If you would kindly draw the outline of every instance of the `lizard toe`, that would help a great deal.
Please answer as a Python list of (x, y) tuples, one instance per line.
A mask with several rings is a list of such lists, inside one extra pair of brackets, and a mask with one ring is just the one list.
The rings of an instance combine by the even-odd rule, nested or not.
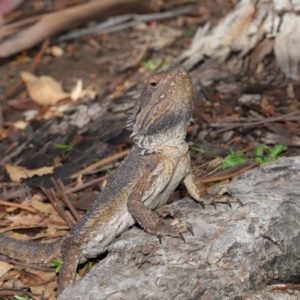
[(156, 235), (161, 239), (162, 236), (169, 236), (177, 238), (181, 238), (185, 243), (185, 240), (182, 234), (189, 231), (193, 234), (193, 230), (191, 224), (182, 220), (178, 219), (175, 219), (168, 223), (166, 222), (162, 222), (158, 227), (155, 234)]

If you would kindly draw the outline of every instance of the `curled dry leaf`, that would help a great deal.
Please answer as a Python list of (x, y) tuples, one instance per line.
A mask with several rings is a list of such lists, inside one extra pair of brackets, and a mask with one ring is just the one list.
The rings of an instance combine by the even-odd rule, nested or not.
[(10, 264), (3, 261), (0, 261), (0, 277), (5, 274), (10, 270), (14, 268), (14, 266)]
[[(43, 293), (44, 299), (53, 300), (57, 299), (56, 294), (54, 291), (57, 287), (57, 283), (54, 281), (50, 282), (45, 285), (35, 286), (30, 286), (30, 289), (33, 294), (38, 295), (42, 295)], [(41, 299), (40, 296), (39, 298), (35, 298), (37, 299)], [(54, 274), (54, 272), (51, 273)]]
[[(22, 283), (23, 283), (26, 285), (32, 285), (36, 286), (40, 285), (44, 285), (47, 281), (42, 278), (42, 277), (37, 274), (35, 274), (31, 272), (29, 272), (24, 269), (23, 268), (20, 272), (20, 277), (19, 277)], [(52, 276), (53, 278), (53, 275)]]
[(44, 76), (38, 77), (33, 74), (29, 72), (21, 72), (21, 79), (25, 82), (28, 93), (31, 99), (38, 104), (44, 106), (51, 105), (55, 105), (59, 101), (64, 99), (70, 97), (70, 95), (64, 92), (60, 83), (55, 80), (49, 76)]
[(70, 95), (71, 99), (75, 102), (76, 101), (82, 96), (83, 90), (83, 84), (82, 79), (78, 79), (75, 88), (73, 90)]
[(46, 175), (44, 174), (49, 174), (53, 173), (54, 167), (55, 166), (48, 167), (44, 167), (33, 170), (29, 170), (23, 167), (10, 165), (11, 164), (4, 164), (5, 169), (9, 176), (12, 181), (20, 181), (20, 179), (29, 178), (30, 178), (36, 175), (39, 176)]
[(52, 205), (48, 203), (44, 203), (40, 201), (33, 199), (32, 198), (31, 205), (33, 207), (42, 213), (50, 215), (56, 213)]
[(64, 50), (60, 47), (56, 46), (52, 46), (50, 49), (50, 53), (55, 57), (60, 57), (64, 54)]

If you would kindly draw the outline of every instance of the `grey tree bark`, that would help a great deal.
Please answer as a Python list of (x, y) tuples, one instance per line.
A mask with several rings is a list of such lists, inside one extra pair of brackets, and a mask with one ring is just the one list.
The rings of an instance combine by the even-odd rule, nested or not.
[(162, 239), (162, 245), (156, 238), (135, 227), (124, 233), (111, 245), (108, 255), (84, 277), (64, 290), (59, 299), (107, 299), (111, 300), (122, 299), (227, 299), (277, 299), (300, 299), (300, 293), (296, 290), (278, 290), (278, 284), (291, 283), (298, 283), (300, 278), (300, 157), (291, 157), (263, 165), (240, 176), (237, 181), (228, 187), (244, 204), (243, 208), (234, 203), (232, 209), (225, 205), (218, 204), (216, 210), (213, 206), (204, 208), (189, 198), (174, 203), (168, 206), (176, 215), (193, 224), (194, 236), (185, 233), (186, 244), (182, 240), (167, 237)]
[(300, 0), (295, 0), (291, 1), (287, 0), (244, 0), (238, 1), (234, 9), (223, 18), (219, 22), (215, 27), (208, 23), (198, 29), (189, 48), (177, 59), (189, 70), (202, 63), (208, 58), (212, 61), (222, 64), (227, 60), (233, 62), (227, 67), (233, 74), (237, 74), (251, 70), (255, 70), (259, 63), (270, 53), (274, 52), (277, 64), (289, 79), (299, 80), (300, 73), (300, 69), (299, 65), (300, 57), (298, 49), (300, 44), (300, 17), (299, 13), (300, 9)]

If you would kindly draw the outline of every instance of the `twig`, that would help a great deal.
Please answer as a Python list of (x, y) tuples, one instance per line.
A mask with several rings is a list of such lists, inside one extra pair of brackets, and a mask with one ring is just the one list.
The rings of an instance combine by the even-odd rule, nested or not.
[(69, 227), (70, 228), (72, 228), (74, 224), (72, 222), (64, 209), (64, 208), (61, 201), (56, 197), (54, 189), (52, 189), (54, 188), (50, 189), (50, 193), (51, 193), (53, 201), (55, 201), (56, 205), (56, 207), (60, 210), (61, 214)]
[(79, 185), (75, 186), (74, 188), (70, 188), (66, 189), (66, 194), (68, 194), (76, 192), (88, 187), (92, 186), (101, 182), (110, 177), (112, 175), (105, 175), (101, 177), (90, 181), (86, 183)]
[(55, 196), (53, 189), (50, 190), (50, 191), (43, 187), (41, 187), (42, 190), (47, 197), (48, 199), (51, 203), (53, 207), (66, 223), (70, 229), (71, 228), (73, 227), (73, 225), (69, 218), (66, 214), (61, 204)]
[(258, 164), (256, 163), (247, 161), (247, 162), (223, 171), (220, 171), (218, 175), (213, 176), (206, 178), (201, 178), (201, 182), (204, 183), (210, 183), (218, 181), (222, 181), (233, 177), (243, 173), (257, 166)]
[[(8, 231), (12, 231), (20, 229), (32, 229), (43, 228), (47, 228), (47, 226), (45, 225), (33, 225), (31, 226), (11, 226), (4, 228), (0, 229), (0, 232), (1, 234), (6, 232)], [(9, 225), (5, 225), (3, 226), (7, 226)]]
[(102, 30), (107, 28), (121, 24), (130, 20), (133, 18), (133, 14), (129, 14), (125, 15), (119, 16), (109, 18), (108, 20), (101, 23), (91, 28), (86, 28), (74, 31), (75, 32), (68, 33), (60, 36), (57, 40), (59, 42), (78, 38), (84, 36), (98, 33)]
[(145, 14), (138, 15), (130, 14), (111, 18), (104, 22), (99, 24), (92, 28), (82, 29), (75, 32), (70, 33), (60, 36), (58, 39), (59, 42), (77, 38), (88, 35), (92, 35), (97, 34), (97, 35), (110, 33), (118, 31), (132, 27), (137, 25), (143, 22), (147, 23), (148, 22), (168, 19), (173, 18), (177, 16), (186, 14), (194, 10), (198, 6), (189, 6), (171, 11), (159, 13)]
[(93, 164), (74, 174), (69, 177), (73, 179), (81, 175), (83, 175), (91, 171), (104, 165), (112, 162), (121, 158), (125, 156), (129, 153), (129, 149), (128, 149), (121, 152), (115, 154), (111, 156), (101, 160), (100, 161)]
[(4, 103), (6, 97), (4, 97), (2, 90), (1, 88), (0, 90), (0, 136), (1, 138), (1, 134), (3, 130), (3, 112), (2, 107)]
[(226, 122), (211, 123), (211, 126), (214, 127), (218, 128), (222, 127), (222, 129), (218, 130), (217, 133), (219, 133), (236, 128), (241, 127), (254, 127), (263, 124), (276, 122), (285, 121), (299, 121), (300, 110), (295, 112), (290, 113), (277, 117), (273, 117), (261, 119), (262, 118), (255, 118), (251, 119), (245, 118), (233, 119), (225, 123)]
[(53, 271), (53, 268), (55, 267), (47, 267), (39, 265), (27, 263), (20, 262), (12, 259), (10, 259), (4, 256), (0, 255), (0, 260), (3, 261), (7, 261), (5, 262), (10, 263), (16, 265), (25, 266), (34, 269), (45, 271)]
[(38, 21), (39, 21), (42, 16), (32, 16), (34, 17), (30, 17), (23, 20), (17, 21), (13, 23), (2, 27), (1, 30), (0, 36), (0, 40), (4, 38), (4, 37), (20, 30), (20, 27), (27, 25), (29, 25)]
[(65, 187), (61, 179), (58, 179), (57, 182), (58, 186), (59, 185), (62, 197), (62, 198), (67, 206), (68, 206), (69, 210), (71, 211), (73, 215), (77, 222), (80, 218), (80, 217), (77, 212), (73, 205), (70, 201), (68, 197), (66, 192)]
[[(36, 55), (34, 59), (28, 69), (28, 73), (29, 72), (33, 73), (37, 66), (40, 62), (46, 50), (50, 44), (50, 40), (48, 39), (46, 39), (42, 45), (39, 52)], [(22, 80), (19, 80), (9, 88), (5, 93), (5, 97), (7, 98), (11, 96), (14, 92), (22, 86), (23, 82)]]
[(0, 205), (11, 207), (19, 208), (20, 209), (29, 211), (33, 213), (37, 212), (35, 211), (37, 210), (33, 208), (26, 205), (18, 204), (16, 203), (3, 200), (0, 200)]

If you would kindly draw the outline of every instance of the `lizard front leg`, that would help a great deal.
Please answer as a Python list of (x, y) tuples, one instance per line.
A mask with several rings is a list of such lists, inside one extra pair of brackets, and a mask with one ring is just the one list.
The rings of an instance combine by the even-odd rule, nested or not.
[(202, 182), (191, 172), (189, 172), (185, 177), (183, 181), (189, 193), (193, 199), (200, 203), (203, 207), (206, 205), (216, 205), (216, 203), (227, 203), (231, 208), (231, 203), (238, 203), (242, 206), (243, 205), (241, 201), (237, 198), (231, 195), (231, 193), (229, 189), (225, 187), (220, 188), (217, 194), (208, 194), (206, 189)]
[[(181, 220), (175, 219), (170, 222), (163, 220), (148, 207), (143, 203), (154, 203), (161, 192), (165, 189), (168, 182), (166, 182), (168, 177), (167, 174), (172, 174), (167, 165), (158, 167), (160, 173), (159, 177), (155, 171), (149, 172), (148, 174), (141, 177), (133, 188), (132, 192), (128, 198), (127, 206), (128, 210), (136, 221), (149, 233), (153, 234), (160, 238), (163, 236), (170, 236), (178, 238), (179, 237), (183, 239), (182, 233), (189, 231), (192, 231), (190, 224)], [(144, 193), (148, 193), (146, 197)]]

